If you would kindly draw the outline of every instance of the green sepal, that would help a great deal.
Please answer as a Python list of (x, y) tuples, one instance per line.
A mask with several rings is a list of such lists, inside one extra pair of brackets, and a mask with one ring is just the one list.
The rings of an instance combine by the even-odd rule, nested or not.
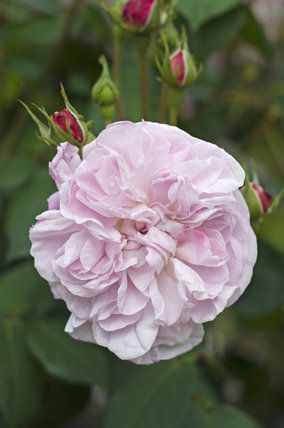
[(48, 125), (47, 125), (40, 120), (31, 110), (23, 101), (19, 100), (19, 101), (24, 107), (27, 111), (32, 119), (36, 124), (38, 128), (40, 134), (36, 134), (39, 139), (43, 141), (50, 146), (51, 145), (53, 144), (51, 137), (50, 139), (51, 133), (51, 128), (48, 121)]

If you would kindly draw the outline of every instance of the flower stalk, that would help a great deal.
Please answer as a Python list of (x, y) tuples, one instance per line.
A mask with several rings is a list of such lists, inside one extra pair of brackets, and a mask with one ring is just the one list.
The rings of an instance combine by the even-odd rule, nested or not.
[(117, 88), (119, 95), (116, 105), (117, 114), (120, 120), (122, 120), (125, 118), (125, 114), (123, 102), (121, 94), (121, 57), (122, 45), (121, 30), (116, 26), (114, 26), (113, 31), (114, 38), (113, 53), (113, 74), (114, 82)]
[(141, 97), (142, 117), (145, 121), (146, 120), (148, 119), (149, 111), (149, 74), (147, 56), (144, 49), (140, 49), (139, 48), (138, 57), (140, 80)]

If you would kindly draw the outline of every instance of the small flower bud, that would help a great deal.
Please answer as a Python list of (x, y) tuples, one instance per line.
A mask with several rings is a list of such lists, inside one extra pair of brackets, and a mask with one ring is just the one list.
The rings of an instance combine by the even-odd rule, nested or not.
[(68, 99), (63, 86), (61, 86), (61, 94), (65, 103), (65, 108), (59, 112), (55, 112), (51, 117), (45, 109), (35, 105), (35, 106), (45, 119), (46, 123), (41, 120), (23, 103), (22, 103), (36, 124), (39, 131), (38, 138), (51, 146), (60, 144), (64, 142), (68, 142), (74, 145), (85, 145), (94, 139), (94, 137), (90, 130), (91, 122), (85, 122), (84, 117), (77, 112)]
[(255, 194), (258, 200), (261, 207), (262, 211), (264, 214), (267, 213), (272, 203), (273, 199), (269, 192), (262, 187), (257, 183), (255, 182), (251, 182), (250, 185), (252, 190)]
[(174, 7), (177, 0), (99, 0), (101, 4), (117, 25), (124, 30), (139, 33), (150, 33), (166, 25), (174, 15)]
[(268, 213), (273, 201), (273, 199), (269, 192), (262, 187), (260, 185), (256, 180), (251, 182), (247, 182), (241, 190), (249, 208), (250, 213), (251, 217), (251, 220), (256, 220), (261, 217)]
[(102, 73), (100, 77), (93, 87), (92, 92), (92, 99), (100, 106), (109, 106), (115, 104), (118, 99), (119, 93), (118, 95), (118, 90), (110, 75), (108, 65), (106, 60), (104, 56), (101, 56), (99, 61), (103, 68)]
[(190, 53), (188, 47), (186, 36), (185, 32), (183, 31), (182, 35), (177, 42), (177, 46), (175, 50), (170, 54), (170, 49), (167, 41), (163, 35), (164, 39), (164, 57), (161, 63), (157, 58), (157, 62), (161, 77), (162, 80), (169, 86), (173, 88), (180, 89), (184, 88), (188, 86), (194, 82), (202, 70), (201, 66), (196, 64), (194, 57)]
[(82, 143), (83, 139), (83, 133), (81, 128), (75, 117), (72, 114), (67, 108), (65, 108), (59, 112), (55, 112), (53, 116), (52, 117), (53, 122), (66, 133), (68, 132), (68, 127), (69, 127), (73, 138), (79, 143)]
[(128, 0), (122, 8), (121, 15), (123, 22), (130, 26), (135, 28), (140, 29), (147, 26), (151, 19), (154, 9), (156, 5), (156, 0)]
[(173, 75), (176, 79), (178, 83), (181, 87), (184, 85), (187, 74), (187, 70), (186, 51), (184, 50), (178, 50), (178, 51), (171, 55), (170, 59), (171, 65), (171, 70)]

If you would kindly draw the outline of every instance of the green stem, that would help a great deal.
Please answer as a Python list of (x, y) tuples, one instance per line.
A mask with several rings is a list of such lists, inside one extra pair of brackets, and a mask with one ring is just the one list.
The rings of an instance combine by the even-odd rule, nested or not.
[(124, 106), (123, 105), (121, 93), (121, 40), (120, 36), (115, 33), (117, 32), (114, 32), (114, 56), (113, 73), (113, 77), (119, 93), (119, 98), (117, 102), (117, 113), (120, 120), (123, 120), (125, 116)]
[(178, 117), (178, 112), (184, 96), (184, 91), (180, 89), (173, 88), (169, 88), (169, 90), (167, 98), (169, 110), (169, 120), (171, 125), (177, 125)]
[(143, 49), (139, 49), (138, 55), (140, 79), (141, 91), (142, 116), (143, 119), (146, 120), (148, 119), (148, 115), (149, 113), (148, 109), (149, 103), (149, 79), (148, 68), (146, 51)]
[(170, 107), (169, 112), (169, 119), (170, 125), (176, 126), (177, 125), (178, 113), (177, 107)]
[(165, 123), (166, 121), (166, 107), (167, 103), (168, 87), (165, 83), (162, 83), (162, 86), (160, 100), (159, 116), (159, 120), (161, 123)]

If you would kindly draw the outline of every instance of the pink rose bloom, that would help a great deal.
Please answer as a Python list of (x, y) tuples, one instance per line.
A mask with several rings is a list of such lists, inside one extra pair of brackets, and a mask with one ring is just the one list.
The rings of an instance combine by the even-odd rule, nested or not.
[(240, 165), (221, 148), (193, 137), (175, 127), (149, 122), (118, 122), (107, 127), (96, 140), (83, 148), (83, 160), (79, 158), (78, 149), (66, 143), (59, 146), (57, 155), (50, 164), (50, 172), (58, 187), (58, 192), (49, 199), (49, 210), (38, 216), (30, 234), (32, 244), (31, 253), (35, 259), (35, 265), (41, 276), (48, 281), (56, 298), (64, 299), (71, 314), (65, 329), (75, 338), (99, 344), (108, 348), (122, 359), (131, 360), (140, 364), (148, 364), (173, 357), (188, 351), (201, 342), (203, 335), (202, 323), (212, 320), (221, 312), (237, 300), (249, 284), (257, 254), (256, 239), (250, 225), (248, 208), (239, 190), (244, 180), (244, 172)]

